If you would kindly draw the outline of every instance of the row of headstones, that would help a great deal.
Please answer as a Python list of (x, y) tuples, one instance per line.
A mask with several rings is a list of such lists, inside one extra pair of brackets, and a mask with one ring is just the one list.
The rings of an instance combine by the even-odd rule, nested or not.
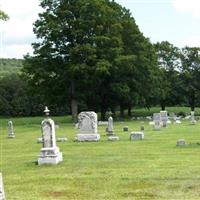
[[(168, 123), (171, 123), (171, 121), (169, 120), (167, 111), (160, 111), (160, 113), (154, 113), (153, 116), (153, 120), (152, 124), (150, 121), (150, 124), (154, 125), (154, 130), (160, 130), (162, 126), (163, 127), (166, 127)], [(190, 122), (193, 126), (194, 125), (196, 124), (195, 115), (194, 111), (191, 111), (190, 120), (191, 118)], [(178, 119), (177, 118), (175, 122), (177, 123), (181, 123), (182, 122)]]
[[(46, 164), (57, 164), (63, 160), (63, 156), (56, 144), (55, 125), (53, 120), (48, 117), (49, 115), (49, 111), (47, 107), (46, 107), (44, 112), (46, 113), (47, 117), (47, 118), (43, 120), (41, 124), (42, 128), (42, 146), (38, 159), (38, 163), (39, 165)], [(75, 140), (80, 142), (89, 141), (99, 141), (100, 139), (100, 134), (98, 133), (97, 126), (97, 114), (94, 112), (81, 112), (78, 117), (78, 125), (79, 131), (77, 135), (76, 133), (76, 137)], [(144, 138), (144, 133), (142, 132), (132, 132), (130, 135), (130, 140), (140, 140)], [(113, 120), (111, 116), (108, 121), (108, 129), (109, 133), (113, 132)], [(118, 137), (113, 134), (112, 133), (110, 140), (118, 140)]]

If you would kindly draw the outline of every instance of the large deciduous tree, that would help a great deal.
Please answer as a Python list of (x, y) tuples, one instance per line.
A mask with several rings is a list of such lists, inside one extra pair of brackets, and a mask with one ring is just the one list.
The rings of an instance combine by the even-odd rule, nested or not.
[[(55, 101), (60, 103), (67, 102), (71, 102), (71, 106), (72, 116), (75, 118), (77, 114), (78, 103), (83, 100), (90, 108), (100, 110), (104, 119), (107, 108), (124, 103), (131, 105), (133, 100), (139, 93), (139, 88), (144, 89), (139, 96), (145, 97), (151, 81), (151, 75), (155, 62), (154, 56), (150, 42), (142, 35), (137, 26), (129, 11), (113, 1), (107, 0), (41, 0), (41, 7), (45, 10), (39, 15), (39, 19), (34, 23), (34, 32), (39, 40), (39, 42), (33, 44), (34, 52), (34, 56), (27, 55), (25, 59), (23, 72), (28, 81), (29, 85), (39, 93), (43, 94), (45, 102), (50, 103)], [(144, 86), (148, 86), (146, 90)]]
[(190, 105), (192, 111), (194, 111), (195, 107), (200, 96), (199, 97), (200, 87), (199, 81), (200, 79), (200, 48), (198, 47), (185, 47), (181, 49), (181, 67), (180, 65), (181, 76), (183, 83), (185, 95), (186, 96), (188, 100), (188, 104)]
[(181, 91), (181, 84), (179, 71), (180, 63), (180, 50), (172, 44), (167, 41), (164, 41), (159, 43), (159, 42), (154, 45), (155, 47), (156, 52), (158, 61), (159, 68), (158, 87), (157, 94), (157, 98), (154, 98), (160, 103), (162, 111), (163, 110), (165, 110), (165, 106), (168, 105), (175, 105), (180, 104), (182, 100), (181, 97), (183, 95), (179, 95)]

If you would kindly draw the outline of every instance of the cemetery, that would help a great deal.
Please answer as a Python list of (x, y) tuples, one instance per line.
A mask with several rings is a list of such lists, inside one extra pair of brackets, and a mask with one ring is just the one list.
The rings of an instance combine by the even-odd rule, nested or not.
[[(6, 199), (12, 200), (16, 199), (29, 200), (39, 199), (43, 200), (52, 199), (140, 199), (180, 199), (184, 196), (185, 199), (199, 199), (199, 173), (200, 165), (199, 152), (200, 148), (199, 137), (200, 121), (196, 121), (195, 125), (191, 125), (191, 119), (182, 118), (182, 124), (176, 124), (175, 121), (165, 127), (160, 126), (160, 130), (155, 130), (154, 125), (149, 125), (150, 119), (136, 120), (128, 120), (118, 121), (112, 120), (112, 128), (118, 139), (113, 140), (108, 138), (114, 135), (108, 136), (105, 128), (109, 126), (109, 121), (98, 126), (96, 121), (91, 121), (91, 126), (94, 130), (90, 129), (88, 133), (85, 127), (89, 127), (90, 119), (82, 121), (90, 115), (94, 120), (98, 120), (94, 112), (81, 113), (80, 120), (82, 125), (77, 128), (71, 120), (70, 116), (57, 117), (49, 116), (30, 118), (12, 118), (12, 130), (15, 134), (15, 138), (8, 138), (8, 130), (10, 130), (7, 119), (1, 119), (1, 159), (0, 168), (2, 171), (3, 180)], [(98, 141), (90, 141), (91, 137), (85, 136), (86, 140), (77, 140), (77, 134), (92, 134), (99, 134)], [(56, 144), (56, 138), (63, 138), (67, 136), (67, 140)], [(36, 138), (41, 138), (42, 142), (38, 143)], [(123, 127), (128, 127), (128, 131), (123, 131)], [(45, 112), (50, 112), (50, 109), (45, 108)], [(54, 123), (58, 125), (59, 128), (55, 128)], [(54, 157), (57, 151), (59, 157)], [(144, 130), (141, 132), (141, 123)], [(53, 156), (53, 160), (49, 158)]]
[(197, 30), (199, 26), (198, 1), (187, 1), (173, 0), (158, 1), (150, 0), (146, 1), (96, 0), (32, 0), (26, 1), (2, 0), (0, 7), (0, 129), (0, 200), (200, 200), (200, 53), (199, 39)]

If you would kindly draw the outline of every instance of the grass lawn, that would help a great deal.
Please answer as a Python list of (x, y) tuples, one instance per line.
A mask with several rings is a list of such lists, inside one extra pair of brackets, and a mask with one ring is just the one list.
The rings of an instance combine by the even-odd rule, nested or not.
[[(121, 200), (128, 199), (132, 200), (151, 199), (185, 199), (189, 200), (200, 199), (200, 120), (195, 126), (189, 125), (189, 121), (185, 121), (181, 124), (172, 124), (160, 131), (153, 131), (146, 120), (145, 125), (145, 139), (142, 141), (129, 141), (129, 133), (133, 130), (138, 131), (140, 127), (140, 122), (136, 121), (114, 122), (115, 133), (120, 137), (120, 141), (110, 142), (105, 135), (105, 126), (99, 126), (98, 129), (102, 139), (98, 142), (88, 143), (82, 143), (74, 142), (73, 140), (77, 131), (67, 117), (57, 117), (53, 118), (60, 128), (56, 130), (57, 136), (68, 136), (68, 141), (64, 143), (57, 143), (64, 155), (64, 161), (56, 166), (37, 166), (36, 161), (42, 144), (37, 144), (37, 138), (41, 136), (40, 124), (42, 117), (35, 118), (19, 118), (13, 119), (14, 131), (16, 135), (16, 139), (7, 139), (7, 119), (1, 119), (0, 141), (1, 145), (1, 156), (0, 169), (3, 173), (4, 184), (7, 200), (112, 200)], [(187, 147), (176, 147), (177, 140), (182, 138), (186, 140)], [(123, 126), (129, 126), (129, 132), (122, 132)]]

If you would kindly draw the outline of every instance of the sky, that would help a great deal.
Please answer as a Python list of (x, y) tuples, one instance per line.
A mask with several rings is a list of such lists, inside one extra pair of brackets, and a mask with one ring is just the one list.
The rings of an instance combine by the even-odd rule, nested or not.
[[(200, 0), (114, 0), (118, 3), (130, 10), (141, 32), (154, 43), (163, 41), (167, 41), (180, 48), (186, 46), (191, 46), (200, 47), (200, 14), (199, 10), (200, 6)], [(9, 15), (10, 19), (6, 22), (0, 21), (0, 58), (21, 58), (28, 53), (32, 53), (31, 43), (35, 42), (36, 40), (32, 30), (34, 21), (38, 18), (38, 13), (43, 12), (39, 5), (40, 0), (0, 0), (0, 9), (4, 10)]]

